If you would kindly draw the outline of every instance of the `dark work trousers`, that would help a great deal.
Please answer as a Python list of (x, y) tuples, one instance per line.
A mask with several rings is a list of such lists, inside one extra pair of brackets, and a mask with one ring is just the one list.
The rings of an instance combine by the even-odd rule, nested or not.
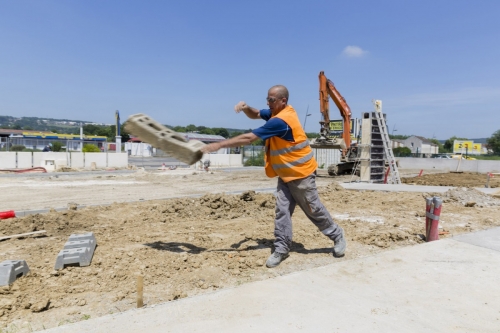
[(280, 178), (278, 178), (277, 190), (275, 194), (276, 198), (275, 236), (275, 240), (274, 244), (276, 252), (287, 254), (289, 252), (292, 244), (292, 215), (297, 204), (300, 207), (313, 224), (326, 236), (334, 241), (341, 235), (342, 230), (333, 220), (330, 214), (321, 202), (318, 193), (315, 182), (316, 174), (314, 173), (307, 177), (291, 181), (286, 183)]

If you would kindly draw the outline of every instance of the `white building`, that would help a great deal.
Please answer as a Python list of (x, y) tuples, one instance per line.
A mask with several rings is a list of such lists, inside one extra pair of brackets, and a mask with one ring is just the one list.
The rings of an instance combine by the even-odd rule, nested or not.
[(412, 136), (404, 140), (404, 146), (408, 147), (411, 150), (412, 154), (422, 155), (424, 157), (431, 157), (431, 155), (439, 153), (439, 146), (433, 143), (429, 140), (423, 137), (419, 136)]

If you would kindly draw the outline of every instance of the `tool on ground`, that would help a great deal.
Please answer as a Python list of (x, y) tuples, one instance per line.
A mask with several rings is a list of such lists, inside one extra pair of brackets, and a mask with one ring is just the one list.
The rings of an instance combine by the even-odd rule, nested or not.
[(143, 141), (148, 143), (155, 148), (159, 149), (181, 161), (190, 165), (195, 163), (203, 157), (201, 150), (205, 145), (203, 142), (195, 140), (189, 141), (181, 134), (174, 131), (159, 123), (150, 117), (144, 114), (136, 114), (129, 117), (125, 124), (125, 129), (131, 134), (138, 137)]
[(137, 278), (137, 305), (136, 303), (137, 308), (140, 308), (144, 306), (143, 299), (143, 284), (144, 278), (142, 275), (138, 275)]
[(438, 227), (441, 212), (442, 208), (442, 199), (439, 197), (434, 197), (430, 198), (426, 198), (426, 241), (428, 242), (432, 241), (439, 240), (439, 225)]
[(12, 235), (0, 237), (0, 241), (6, 240), (7, 239), (20, 238), (29, 236), (42, 234), (46, 233), (46, 230), (42, 230), (40, 231), (31, 232), (25, 233)]

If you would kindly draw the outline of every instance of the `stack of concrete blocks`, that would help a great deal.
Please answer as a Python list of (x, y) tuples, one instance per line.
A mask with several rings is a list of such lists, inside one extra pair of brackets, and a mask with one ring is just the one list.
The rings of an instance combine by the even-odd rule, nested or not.
[(0, 263), (0, 286), (7, 286), (11, 284), (18, 278), (26, 275), (30, 271), (26, 261), (22, 260), (7, 260)]
[(54, 269), (56, 270), (63, 269), (65, 265), (72, 264), (79, 264), (80, 267), (89, 266), (91, 262), (96, 246), (96, 240), (94, 234), (91, 232), (87, 233), (79, 234), (74, 234), (70, 235), (68, 242), (65, 243), (63, 250), (60, 251), (57, 257), (56, 262)]
[[(385, 175), (385, 157), (382, 134), (380, 132), (376, 117), (372, 111), (368, 113), (363, 113), (362, 120), (362, 133), (360, 149), (361, 149), (360, 156), (361, 163), (360, 172), (360, 177), (362, 182), (377, 183), (383, 183)], [(382, 115), (385, 119), (385, 114)]]

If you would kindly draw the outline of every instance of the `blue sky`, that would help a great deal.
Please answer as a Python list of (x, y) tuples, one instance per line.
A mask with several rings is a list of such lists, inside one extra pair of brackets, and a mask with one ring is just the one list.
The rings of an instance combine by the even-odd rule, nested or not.
[[(446, 139), (454, 135), (469, 138), (488, 137), (500, 127), (500, 1), (423, 0), (365, 1), (260, 1), (203, 1), (199, 0), (167, 1), (86, 1), (0, 0), (0, 115), (64, 118), (113, 123), (115, 110), (120, 110), (122, 120), (134, 113), (145, 113), (165, 124), (249, 129), (259, 127), (264, 122), (246, 119), (243, 114), (234, 114), (233, 107), (240, 99), (257, 108), (264, 108), (268, 87), (282, 83), (290, 89), (290, 104), (295, 107), (302, 123), (309, 108), (306, 132), (319, 131), (318, 73), (323, 70), (347, 101), (355, 118), (372, 109), (371, 99), (382, 99), (390, 132)], [(333, 102), (330, 116), (333, 120), (341, 117)]]

